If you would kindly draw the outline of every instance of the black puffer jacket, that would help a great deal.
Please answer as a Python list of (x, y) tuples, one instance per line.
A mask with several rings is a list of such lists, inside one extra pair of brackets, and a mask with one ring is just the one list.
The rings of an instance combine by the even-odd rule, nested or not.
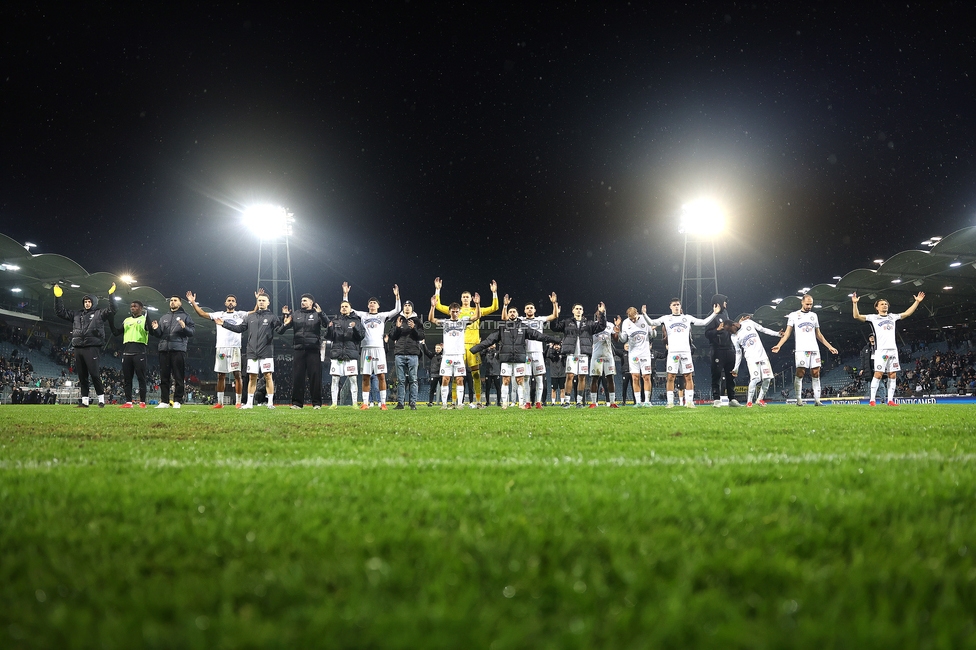
[(556, 321), (552, 327), (553, 331), (563, 332), (564, 336), (560, 344), (562, 355), (574, 354), (578, 339), (580, 346), (580, 355), (592, 355), (593, 334), (606, 329), (606, 314), (598, 312), (599, 320), (589, 320), (584, 315), (579, 323), (572, 316), (560, 321)]
[(116, 311), (115, 301), (110, 298), (108, 308), (97, 309), (98, 297), (91, 295), (87, 295), (83, 297), (92, 300), (92, 309), (75, 311), (66, 309), (60, 296), (55, 298), (55, 308), (57, 316), (65, 320), (72, 321), (71, 344), (74, 348), (102, 346), (105, 342), (104, 326), (106, 322), (111, 322)]
[(223, 320), (223, 328), (240, 333), (248, 332), (246, 339), (246, 358), (255, 360), (274, 357), (274, 350), (273, 339), (276, 329), (281, 326), (281, 321), (269, 310), (259, 310), (247, 315), (241, 324), (233, 324)]
[[(395, 342), (395, 346), (394, 351), (395, 355), (415, 356), (419, 357), (422, 353), (420, 341), (424, 340), (424, 334), (423, 323), (418, 314), (414, 313), (408, 318), (401, 313), (402, 325), (398, 327), (394, 319), (394, 325), (390, 333), (390, 339)], [(413, 321), (414, 327), (410, 328), (409, 321)]]
[(507, 320), (500, 323), (498, 329), (490, 334), (478, 344), (472, 346), (471, 352), (476, 355), (493, 344), (497, 344), (499, 355), (499, 362), (504, 363), (525, 363), (527, 355), (525, 341), (529, 339), (549, 343), (559, 342), (556, 338), (536, 331), (520, 320), (513, 321)]
[(360, 345), (365, 336), (365, 329), (360, 318), (353, 314), (346, 316), (338, 314), (329, 323), (326, 333), (326, 338), (333, 343), (329, 353), (331, 359), (344, 361), (353, 360), (359, 360), (360, 354)]
[(326, 315), (322, 312), (317, 312), (312, 309), (302, 309), (291, 312), (291, 320), (287, 325), (283, 324), (277, 328), (276, 333), (282, 335), (289, 329), (294, 329), (294, 350), (320, 349), (322, 338), (322, 329), (323, 325), (327, 326), (328, 320)]
[(434, 349), (430, 349), (425, 343), (422, 347), (423, 354), (429, 359), (428, 364), (428, 370), (431, 377), (438, 377), (440, 374), (440, 369), (443, 356), (442, 352), (436, 352), (436, 345)]
[(723, 350), (735, 352), (731, 339), (731, 333), (724, 328), (721, 331), (717, 329), (720, 324), (725, 322), (726, 326), (732, 322), (727, 309), (724, 305), (727, 304), (728, 299), (725, 295), (717, 294), (712, 297), (712, 305), (716, 304), (723, 305), (722, 309), (706, 328), (704, 334), (714, 350)]
[[(171, 351), (187, 351), (188, 339), (194, 335), (195, 325), (183, 308), (179, 307), (176, 311), (170, 311), (157, 318), (158, 328), (149, 327), (148, 333), (155, 338), (159, 338), (158, 351), (162, 352)], [(180, 321), (186, 325), (181, 327)]]

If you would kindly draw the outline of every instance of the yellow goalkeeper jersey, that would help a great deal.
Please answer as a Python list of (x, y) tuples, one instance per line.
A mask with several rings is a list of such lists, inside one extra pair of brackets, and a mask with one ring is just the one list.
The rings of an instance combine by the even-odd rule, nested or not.
[[(465, 347), (468, 348), (480, 342), (480, 321), (472, 321), (465, 331), (464, 337)], [(481, 311), (481, 316), (486, 316), (499, 310), (499, 304), (497, 294), (493, 296), (492, 304), (488, 307), (482, 306)], [(464, 307), (462, 306), (460, 310), (459, 317), (473, 319), (475, 314), (475, 306)], [(436, 310), (444, 314), (450, 314), (449, 307), (441, 303), (440, 296), (438, 293), (436, 306)]]

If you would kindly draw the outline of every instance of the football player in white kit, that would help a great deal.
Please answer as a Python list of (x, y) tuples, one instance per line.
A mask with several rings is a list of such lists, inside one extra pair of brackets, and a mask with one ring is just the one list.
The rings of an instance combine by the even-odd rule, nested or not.
[(608, 320), (604, 329), (593, 334), (593, 344), (589, 370), (589, 374), (591, 378), (589, 408), (597, 408), (599, 382), (601, 377), (606, 378), (606, 387), (607, 405), (611, 408), (619, 408), (615, 400), (615, 393), (614, 378), (616, 374), (615, 360), (612, 342), (612, 337), (618, 333), (615, 323)]
[[(656, 335), (656, 328), (650, 325), (650, 320), (646, 314), (646, 305), (644, 305), (640, 314), (635, 307), (628, 307), (627, 312), (627, 319), (620, 319), (618, 315), (614, 325), (614, 330), (621, 342), (628, 344), (626, 352), (628, 360), (635, 399), (635, 407), (650, 407), (651, 385), (651, 380), (653, 373), (653, 359), (650, 342)], [(643, 377), (644, 395), (648, 396), (646, 403), (641, 402), (641, 391), (640, 382)]]
[[(231, 373), (234, 379), (235, 407), (240, 409), (242, 404), (241, 346), (242, 334), (217, 326), (216, 333), (215, 371), (217, 374), (216, 401), (212, 408), (218, 409), (223, 408), (225, 377)], [(196, 294), (191, 291), (186, 291), (186, 298), (194, 310), (201, 318), (213, 320), (218, 318), (223, 321), (238, 325), (244, 321), (249, 312), (236, 310), (237, 302), (236, 296), (230, 294), (225, 297), (225, 311), (204, 312), (196, 302)], [(254, 297), (263, 294), (262, 289)]]
[(442, 410), (452, 408), (448, 402), (451, 378), (455, 378), (456, 386), (456, 408), (461, 408), (464, 390), (464, 377), (466, 373), (465, 360), (465, 330), (481, 318), (480, 295), (476, 292), (473, 297), (474, 311), (471, 318), (460, 318), (461, 305), (457, 303), (450, 303), (449, 308), (450, 319), (438, 319), (434, 317), (436, 307), (438, 303), (438, 296), (431, 296), (431, 305), (428, 320), (443, 328), (442, 358), (440, 372), (442, 382), (441, 387)]
[[(537, 398), (535, 409), (542, 409), (541, 397), (546, 373), (545, 356), (542, 342), (529, 339), (526, 340), (528, 373), (530, 378), (535, 381), (535, 394)], [(552, 292), (549, 297), (553, 307), (552, 313), (547, 317), (536, 316), (536, 306), (532, 303), (527, 303), (524, 308), (525, 315), (521, 320), (534, 330), (541, 334), (547, 322), (551, 322), (558, 317), (559, 309), (556, 293)]]
[[(758, 333), (779, 337), (781, 333), (764, 327), (751, 320), (751, 315), (747, 314), (741, 317), (738, 323), (731, 323), (728, 328), (731, 333), (731, 338), (736, 354), (733, 376), (737, 376), (742, 357), (745, 357), (750, 375), (746, 407), (752, 407), (756, 396), (755, 402), (761, 407), (767, 406), (764, 399), (773, 375), (771, 365)], [(758, 386), (758, 396), (756, 391)]]
[(796, 406), (803, 406), (802, 391), (802, 381), (807, 369), (810, 369), (815, 406), (824, 406), (820, 400), (821, 392), (820, 375), (821, 359), (818, 341), (822, 342), (832, 354), (838, 354), (837, 349), (827, 342), (820, 329), (818, 316), (812, 310), (814, 301), (810, 294), (805, 294), (801, 301), (801, 309), (789, 314), (785, 331), (779, 341), (772, 349), (773, 354), (780, 352), (781, 347), (789, 338), (792, 332), (796, 329), (795, 351), (796, 374), (794, 380), (794, 390), (796, 394)]
[(705, 320), (682, 314), (680, 298), (673, 298), (670, 302), (671, 314), (647, 321), (651, 326), (664, 325), (668, 340), (667, 371), (667, 408), (674, 408), (674, 378), (680, 373), (685, 379), (686, 408), (695, 408), (694, 399), (694, 369), (690, 341), (691, 326), (704, 327), (714, 319), (721, 310), (721, 305), (717, 304), (713, 306), (713, 313)]
[(870, 406), (876, 406), (876, 395), (883, 374), (888, 373), (887, 406), (895, 406), (894, 396), (895, 392), (896, 374), (900, 369), (895, 330), (895, 322), (912, 315), (926, 295), (920, 291), (914, 298), (914, 303), (902, 314), (890, 314), (888, 300), (881, 298), (875, 302), (876, 315), (860, 315), (858, 308), (859, 297), (855, 291), (852, 295), (853, 317), (857, 320), (870, 323), (875, 336), (876, 343), (873, 358), (874, 373), (871, 383)]
[[(362, 321), (366, 334), (361, 346), (360, 370), (363, 380), (363, 402), (359, 409), (364, 410), (369, 409), (370, 377), (375, 374), (378, 378), (380, 409), (387, 410), (386, 402), (387, 388), (386, 378), (387, 366), (384, 341), (385, 322), (401, 311), (401, 306), (398, 285), (394, 284), (393, 291), (395, 298), (395, 306), (391, 311), (379, 312), (379, 301), (375, 298), (370, 298), (367, 311), (352, 310)], [(347, 282), (343, 282), (343, 301), (348, 301), (350, 286)]]

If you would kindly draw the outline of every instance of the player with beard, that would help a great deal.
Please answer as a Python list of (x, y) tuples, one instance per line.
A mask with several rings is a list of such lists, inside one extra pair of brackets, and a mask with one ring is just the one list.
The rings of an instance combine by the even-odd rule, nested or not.
[(257, 297), (257, 308), (253, 313), (249, 313), (241, 324), (236, 324), (217, 318), (213, 319), (217, 325), (241, 334), (247, 331), (246, 360), (246, 370), (249, 377), (247, 402), (240, 408), (245, 409), (252, 409), (254, 405), (254, 396), (257, 390), (258, 374), (263, 374), (266, 383), (267, 405), (269, 409), (274, 409), (274, 384), (273, 380), (274, 364), (274, 333), (281, 325), (281, 321), (269, 310), (270, 298), (263, 293)]
[(821, 332), (817, 314), (812, 311), (814, 300), (810, 294), (805, 294), (801, 301), (801, 309), (789, 314), (785, 331), (778, 343), (771, 349), (774, 354), (778, 353), (795, 329), (796, 330), (795, 349), (796, 374), (794, 380), (794, 388), (797, 406), (803, 406), (802, 385), (806, 370), (810, 369), (815, 406), (824, 406), (820, 400), (821, 392), (820, 374), (821, 358), (818, 341), (823, 343), (832, 354), (838, 354), (838, 350), (829, 344)]
[[(398, 285), (393, 284), (393, 292), (396, 304), (392, 310), (385, 312), (379, 312), (379, 300), (372, 296), (368, 302), (367, 311), (352, 310), (362, 321), (366, 334), (361, 346), (360, 370), (363, 381), (363, 402), (360, 407), (363, 411), (370, 408), (370, 378), (375, 374), (378, 380), (379, 406), (380, 410), (388, 410), (386, 403), (387, 393), (386, 375), (387, 371), (386, 347), (384, 338), (386, 321), (401, 311), (401, 306)], [(343, 301), (347, 303), (350, 286), (347, 282), (343, 282)]]
[(574, 377), (578, 376), (582, 377), (576, 397), (576, 408), (583, 408), (583, 394), (586, 390), (585, 377), (589, 375), (589, 363), (593, 348), (593, 334), (606, 330), (606, 312), (604, 302), (599, 302), (594, 320), (586, 319), (583, 314), (583, 307), (579, 302), (572, 306), (572, 316), (553, 325), (553, 331), (564, 332), (564, 338), (559, 343), (566, 360), (566, 379), (562, 407), (570, 408), (570, 396), (573, 386)]
[[(536, 399), (535, 408), (541, 410), (545, 374), (546, 376), (545, 354), (542, 341), (527, 339), (526, 344), (527, 356), (526, 360), (527, 368), (527, 375), (534, 383)], [(527, 303), (524, 308), (524, 316), (521, 321), (538, 333), (542, 333), (546, 323), (553, 321), (558, 317), (559, 309), (556, 293), (552, 292), (549, 297), (553, 307), (552, 313), (546, 317), (537, 316), (534, 303)]]
[[(653, 373), (653, 359), (650, 342), (656, 334), (656, 328), (650, 325), (650, 320), (646, 313), (646, 304), (639, 315), (636, 307), (628, 307), (627, 312), (627, 319), (623, 320), (617, 317), (614, 330), (621, 342), (629, 343), (627, 354), (636, 407), (651, 407), (651, 380)], [(646, 401), (641, 402), (641, 379), (643, 384)]]
[[(241, 370), (241, 334), (218, 326), (216, 329), (215, 362), (214, 370), (217, 375), (216, 401), (212, 408), (219, 409), (223, 408), (227, 375), (233, 375), (236, 408), (241, 408), (243, 384)], [(187, 291), (186, 297), (191, 307), (201, 318), (213, 320), (219, 319), (237, 325), (243, 322), (249, 312), (237, 311), (237, 300), (235, 295), (229, 293), (225, 298), (225, 311), (206, 312), (197, 304), (195, 292)], [(255, 295), (255, 299), (264, 292), (260, 289)]]

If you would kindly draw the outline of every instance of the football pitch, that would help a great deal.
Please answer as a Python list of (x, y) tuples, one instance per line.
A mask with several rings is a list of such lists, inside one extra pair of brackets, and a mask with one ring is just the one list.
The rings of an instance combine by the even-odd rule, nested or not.
[(844, 406), (821, 408), (778, 405), (763, 409), (577, 409), (388, 412), (352, 410), (252, 411), (78, 409), (60, 406), (3, 406), (0, 413), (0, 648), (147, 647), (634, 648), (816, 648), (976, 648), (976, 449), (972, 405)]

